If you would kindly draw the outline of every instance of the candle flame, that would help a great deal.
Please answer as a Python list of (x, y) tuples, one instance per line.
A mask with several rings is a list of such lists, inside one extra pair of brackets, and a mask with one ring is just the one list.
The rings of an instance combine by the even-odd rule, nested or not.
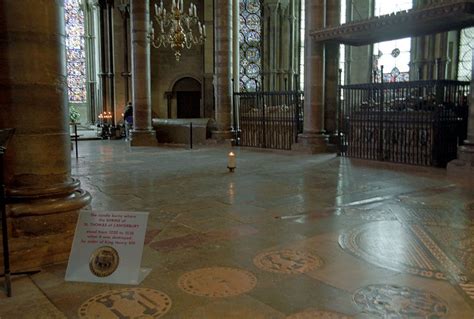
[(231, 153), (230, 151), (229, 156), (235, 156), (235, 155), (232, 151)]

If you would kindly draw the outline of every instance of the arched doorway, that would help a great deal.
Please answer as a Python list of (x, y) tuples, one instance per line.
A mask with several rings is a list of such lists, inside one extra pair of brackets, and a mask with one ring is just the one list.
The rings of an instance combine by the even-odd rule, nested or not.
[(201, 83), (194, 79), (190, 77), (184, 77), (176, 82), (173, 88), (173, 92), (176, 97), (177, 114), (177, 118), (198, 118), (202, 117), (201, 102)]

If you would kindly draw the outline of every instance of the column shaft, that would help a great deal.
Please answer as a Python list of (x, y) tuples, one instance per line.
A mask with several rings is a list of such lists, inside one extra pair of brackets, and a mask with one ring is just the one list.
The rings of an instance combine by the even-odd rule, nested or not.
[(232, 19), (232, 0), (222, 0), (215, 3), (215, 69), (214, 80), (216, 104), (216, 119), (218, 131), (213, 132), (213, 138), (220, 140), (228, 139), (232, 137), (231, 126), (232, 86), (231, 80), (232, 68), (231, 60), (232, 46), (232, 37), (231, 33)]
[(303, 151), (313, 153), (322, 152), (327, 150), (327, 137), (324, 133), (324, 71), (325, 67), (324, 56), (325, 51), (324, 44), (318, 42), (314, 42), (309, 35), (312, 30), (323, 28), (325, 23), (325, 0), (305, 0), (306, 9), (305, 12), (306, 27), (305, 28), (305, 81), (304, 94), (305, 98), (304, 103), (304, 120), (303, 133), (298, 138), (298, 143), (291, 148), (298, 151)]
[[(325, 129), (332, 138), (336, 131), (336, 119), (337, 111), (338, 91), (337, 87), (338, 83), (339, 69), (339, 44), (335, 43), (326, 44), (325, 49), (325, 99), (324, 103), (325, 115)], [(340, 1), (327, 1), (326, 26), (329, 27), (340, 25)], [(331, 143), (336, 141), (331, 140)]]
[(80, 189), (80, 182), (71, 178), (70, 136), (68, 122), (67, 86), (66, 82), (63, 11), (63, 2), (47, 0), (2, 1), (0, 39), (0, 128), (14, 127), (16, 132), (6, 153), (6, 191), (9, 204), (7, 208), (9, 228), (11, 237), (11, 260), (15, 270), (44, 265), (66, 260), (68, 256), (78, 211), (90, 202), (90, 195)]
[[(467, 138), (464, 143), (464, 145), (458, 148), (458, 158), (448, 163), (448, 173), (455, 176), (465, 178), (470, 181), (472, 181), (474, 177), (474, 106), (474, 67), (472, 70), (470, 86), (469, 102), (468, 127)], [(474, 60), (474, 48), (472, 51), (473, 58)]]
[(150, 60), (149, 15), (149, 0), (131, 0), (131, 30), (132, 52), (132, 88), (133, 110), (133, 129), (130, 142), (131, 146), (153, 146), (157, 144), (155, 133), (152, 128), (151, 119)]

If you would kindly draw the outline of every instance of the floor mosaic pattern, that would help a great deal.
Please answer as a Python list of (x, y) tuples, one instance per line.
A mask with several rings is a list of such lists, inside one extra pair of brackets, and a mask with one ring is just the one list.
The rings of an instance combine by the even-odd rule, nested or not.
[(210, 267), (196, 270), (186, 273), (179, 278), (178, 285), (183, 291), (193, 295), (209, 297), (228, 297), (240, 295), (253, 289), (257, 282), (257, 278), (251, 273), (245, 270), (225, 267)]
[(253, 260), (255, 265), (259, 268), (266, 271), (285, 274), (301, 274), (321, 267), (323, 263), (322, 259), (320, 257), (304, 252), (287, 249), (285, 250), (281, 250), (265, 252), (258, 254)]
[(380, 221), (361, 225), (350, 230), (342, 233), (339, 238), (339, 244), (346, 251), (375, 265), (396, 271), (418, 275), (429, 278), (446, 279), (446, 276), (438, 266), (436, 261), (412, 233), (398, 221)]
[(447, 318), (448, 311), (448, 307), (446, 303), (434, 294), (421, 290), (391, 285), (372, 285), (359, 289), (354, 295), (354, 301), (363, 311), (382, 318), (395, 319), (438, 319)]
[(353, 318), (339, 313), (326, 311), (312, 310), (305, 310), (307, 311), (300, 312), (286, 317), (286, 319), (350, 319)]
[(126, 289), (112, 290), (94, 297), (85, 302), (80, 308), (78, 312), (79, 317), (83, 319), (97, 318), (104, 319), (121, 319), (125, 318), (136, 319), (150, 318), (148, 319), (160, 318), (170, 310), (172, 303), (170, 298), (165, 294), (157, 290), (142, 288), (128, 288)]
[[(139, 286), (127, 288), (117, 285), (68, 282), (64, 280), (66, 264), (56, 264), (44, 267), (41, 272), (31, 276), (14, 276), (13, 297), (8, 299), (1, 290), (3, 282), (0, 277), (0, 318), (101, 319), (349, 319), (474, 319), (474, 186), (452, 180), (443, 170), (340, 158), (332, 154), (307, 155), (288, 152), (258, 151), (220, 145), (197, 146), (191, 150), (174, 147), (130, 147), (123, 141), (79, 141), (79, 159), (72, 162), (72, 174), (93, 197), (91, 209), (99, 211), (149, 211), (148, 224), (141, 267), (153, 269)], [(237, 155), (238, 167), (232, 174), (227, 171), (227, 155), (231, 150)]]

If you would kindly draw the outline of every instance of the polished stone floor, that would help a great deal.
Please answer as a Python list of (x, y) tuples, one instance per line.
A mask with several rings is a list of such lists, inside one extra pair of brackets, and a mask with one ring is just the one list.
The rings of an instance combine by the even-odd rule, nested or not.
[(474, 318), (474, 181), (449, 179), (443, 169), (398, 165), (341, 158), (331, 155), (305, 155), (283, 152), (243, 149), (235, 149), (238, 167), (233, 174), (226, 169), (228, 146), (207, 146), (191, 150), (180, 148), (129, 148), (124, 141), (80, 141), (78, 161), (73, 160), (73, 173), (93, 196), (92, 210), (101, 211), (145, 211), (150, 212), (142, 265), (153, 270), (138, 287), (64, 282), (66, 264), (52, 266), (31, 277), (16, 278), (13, 284), (14, 297), (9, 299), (0, 293), (0, 318), (287, 318), (291, 319), (306, 318)]

